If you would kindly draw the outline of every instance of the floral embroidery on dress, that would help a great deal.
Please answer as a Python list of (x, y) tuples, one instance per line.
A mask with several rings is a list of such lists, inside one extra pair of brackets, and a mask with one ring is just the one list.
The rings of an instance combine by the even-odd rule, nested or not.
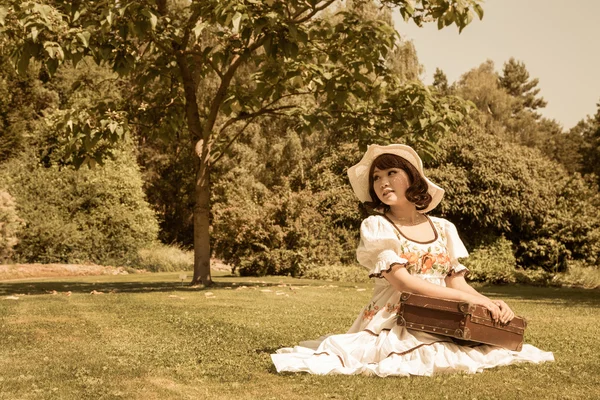
[(373, 317), (379, 310), (381, 308), (374, 303), (370, 303), (365, 309), (363, 313), (363, 320), (372, 320)]
[(396, 313), (398, 312), (400, 307), (400, 303), (393, 304), (391, 303), (387, 303), (386, 306), (386, 311), (389, 313)]
[(407, 260), (406, 268), (412, 275), (423, 274), (437, 276), (444, 276), (448, 274), (451, 268), (451, 262), (446, 245), (446, 236), (444, 231), (437, 221), (433, 221), (435, 228), (438, 233), (438, 239), (431, 243), (428, 243), (425, 249), (424, 244), (416, 243), (405, 238), (398, 233), (397, 235), (401, 243), (401, 251), (398, 255)]

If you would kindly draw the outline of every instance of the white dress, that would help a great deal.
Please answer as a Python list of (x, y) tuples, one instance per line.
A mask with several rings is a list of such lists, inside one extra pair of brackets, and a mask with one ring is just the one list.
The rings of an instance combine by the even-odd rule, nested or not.
[(457, 345), (447, 337), (411, 330), (396, 324), (396, 315), (399, 305), (400, 292), (393, 288), (380, 273), (390, 269), (392, 263), (404, 264), (411, 274), (434, 284), (445, 286), (445, 276), (468, 270), (457, 261), (468, 254), (453, 224), (441, 218), (428, 217), (437, 237), (431, 242), (423, 243), (407, 239), (383, 216), (371, 216), (363, 221), (361, 228), (361, 240), (356, 254), (360, 264), (369, 269), (369, 275), (377, 280), (372, 299), (363, 309), (347, 333), (322, 337), (316, 340), (303, 342), (292, 348), (282, 348), (271, 356), (277, 371), (306, 372), (313, 374), (374, 374), (383, 377), (393, 375), (431, 375), (444, 372), (455, 372), (476, 373), (488, 368), (520, 362), (530, 362), (537, 363), (554, 360), (553, 354), (525, 343), (519, 352), (486, 345), (471, 347)]

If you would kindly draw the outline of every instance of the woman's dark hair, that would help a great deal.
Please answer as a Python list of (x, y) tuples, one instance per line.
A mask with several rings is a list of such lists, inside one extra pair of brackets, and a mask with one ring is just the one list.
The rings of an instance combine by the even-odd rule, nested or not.
[(370, 167), (369, 176), (369, 192), (373, 201), (365, 205), (375, 210), (383, 208), (384, 212), (389, 210), (389, 206), (385, 205), (377, 196), (373, 187), (374, 182), (373, 175), (375, 168), (382, 170), (393, 168), (397, 168), (401, 169), (407, 173), (409, 181), (409, 186), (405, 193), (406, 199), (415, 204), (416, 208), (420, 210), (427, 208), (433, 199), (428, 192), (428, 187), (427, 183), (415, 167), (405, 159), (399, 156), (392, 154), (382, 154), (375, 159)]

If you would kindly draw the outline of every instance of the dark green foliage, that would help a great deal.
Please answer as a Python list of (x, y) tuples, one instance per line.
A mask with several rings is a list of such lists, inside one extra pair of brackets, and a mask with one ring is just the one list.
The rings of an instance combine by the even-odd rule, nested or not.
[(18, 154), (32, 142), (31, 132), (37, 129), (43, 122), (42, 118), (44, 111), (56, 107), (58, 103), (58, 95), (53, 91), (48, 89), (31, 71), (27, 74), (18, 75), (4, 57), (0, 54), (0, 163)]
[(15, 249), (19, 262), (54, 262), (71, 263), (92, 262), (106, 264), (130, 264), (136, 260), (138, 249), (148, 245), (156, 239), (158, 229), (155, 217), (144, 198), (140, 173), (130, 152), (124, 150), (116, 152), (116, 159), (107, 161), (105, 167), (76, 171), (70, 168), (44, 167), (37, 163), (31, 151), (0, 166), (0, 184), (16, 198), (19, 216), (25, 221), (25, 228), (19, 236), (20, 242)]
[[(321, 181), (313, 181), (315, 186), (330, 185), (327, 189), (318, 187), (302, 188), (300, 166), (303, 152), (301, 147), (296, 149), (294, 157), (289, 151), (291, 147), (300, 146), (297, 136), (266, 140), (259, 138), (253, 143), (245, 146), (236, 146), (236, 155), (228, 161), (237, 164), (213, 185), (216, 195), (213, 207), (213, 233), (215, 254), (244, 275), (286, 274), (301, 275), (316, 265), (353, 262), (360, 219), (353, 194), (348, 186), (337, 182), (344, 178), (337, 175), (324, 173)], [(258, 148), (267, 154), (266, 163), (271, 168), (265, 168), (262, 160), (258, 158)], [(310, 179), (314, 169), (324, 168), (312, 164), (306, 171), (306, 179)], [(268, 188), (263, 182), (271, 183)]]
[(580, 139), (581, 141), (579, 148), (582, 156), (586, 163), (582, 163), (580, 171), (583, 173), (594, 174), (598, 183), (600, 184), (600, 101), (597, 105), (597, 110), (594, 116), (589, 116), (584, 120), (580, 121), (571, 131), (570, 134)]
[(460, 134), (450, 136), (441, 143), (442, 153), (429, 170), (432, 179), (446, 189), (446, 196), (437, 211), (457, 224), (460, 233), (471, 248), (480, 246), (495, 241), (498, 236), (503, 234), (513, 243), (517, 264), (525, 268), (542, 268), (549, 271), (565, 270), (569, 259), (581, 259), (595, 265), (599, 265), (600, 243), (600, 219), (597, 212), (600, 200), (596, 187), (590, 185), (581, 176), (569, 174), (562, 166), (546, 158), (536, 150), (503, 141), (499, 137), (483, 132), (479, 127), (462, 129)]
[(142, 169), (144, 188), (148, 201), (155, 212), (160, 227), (159, 238), (163, 243), (177, 243), (186, 248), (191, 248), (193, 244), (193, 200), (195, 177), (195, 166), (198, 158), (190, 149), (191, 140), (183, 131), (180, 135), (180, 140), (164, 140), (158, 137), (153, 137), (146, 140), (140, 138), (138, 142), (138, 161)]
[(469, 270), (468, 280), (493, 284), (500, 284), (513, 283), (516, 281), (515, 274), (516, 261), (513, 252), (512, 243), (502, 236), (500, 236), (494, 241), (476, 249), (471, 252), (468, 258), (464, 259), (463, 263)]
[(444, 94), (448, 94), (450, 90), (446, 74), (439, 68), (436, 68), (436, 70), (433, 76), (433, 81), (432, 86), (442, 93)]
[(11, 258), (13, 254), (13, 249), (16, 244), (18, 244), (18, 234), (22, 228), (23, 224), (23, 220), (17, 215), (15, 202), (13, 197), (7, 192), (0, 189), (0, 262), (5, 262)]

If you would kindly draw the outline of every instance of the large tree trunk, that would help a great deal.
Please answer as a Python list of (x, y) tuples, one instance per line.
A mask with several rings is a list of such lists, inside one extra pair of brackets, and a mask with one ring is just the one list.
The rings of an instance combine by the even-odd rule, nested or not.
[(209, 138), (214, 124), (214, 120), (203, 126), (200, 121), (196, 94), (197, 86), (192, 73), (183, 52), (176, 52), (176, 58), (181, 72), (186, 102), (185, 106), (187, 123), (192, 137), (198, 141), (195, 147), (195, 152), (199, 159), (197, 170), (195, 186), (193, 215), (194, 229), (194, 273), (192, 285), (200, 284), (209, 285), (213, 284), (210, 273), (210, 238), (209, 234), (210, 220), (210, 153)]
[(210, 220), (210, 172), (209, 155), (204, 148), (204, 151), (198, 152), (200, 157), (195, 187), (195, 202), (193, 215), (194, 221), (194, 273), (192, 285), (200, 284), (209, 285), (213, 283), (211, 278), (210, 269), (210, 238), (209, 234)]

